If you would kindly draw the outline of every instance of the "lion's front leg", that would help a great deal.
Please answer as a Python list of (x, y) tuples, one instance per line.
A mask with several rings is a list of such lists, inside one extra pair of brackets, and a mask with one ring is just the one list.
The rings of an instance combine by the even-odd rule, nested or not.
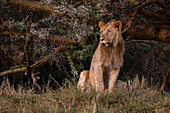
[(103, 76), (103, 72), (101, 67), (96, 67), (94, 70), (94, 78), (96, 91), (103, 92), (104, 92), (104, 83)]
[(109, 81), (109, 85), (108, 83), (109, 87), (108, 89), (110, 94), (111, 93), (113, 92), (113, 89), (115, 85), (119, 72), (119, 69), (114, 69), (110, 72)]
[(89, 79), (89, 71), (87, 70), (85, 70), (81, 72), (80, 75), (77, 87), (79, 89), (82, 91), (84, 91), (86, 87), (90, 86), (90, 83), (88, 79)]

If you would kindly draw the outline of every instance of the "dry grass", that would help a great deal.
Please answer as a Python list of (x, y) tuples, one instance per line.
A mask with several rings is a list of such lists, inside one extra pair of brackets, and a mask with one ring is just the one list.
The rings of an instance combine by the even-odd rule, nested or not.
[(144, 80), (141, 84), (138, 79), (137, 77), (128, 87), (124, 88), (124, 87), (117, 89), (115, 89), (115, 93), (111, 95), (102, 94), (98, 94), (97, 95), (95, 91), (91, 91), (83, 93), (82, 93), (75, 88), (77, 87), (71, 84), (71, 83), (66, 87), (62, 87), (57, 90), (53, 90), (46, 87), (46, 91), (42, 91), (41, 93), (35, 93), (37, 92), (33, 89), (26, 89), (20, 85), (18, 87), (16, 91), (13, 87), (10, 87), (8, 82), (4, 82), (0, 87), (0, 112), (11, 112), (9, 113), (18, 112), (30, 112), (28, 113), (35, 112), (43, 112), (48, 113), (46, 112), (58, 113), (63, 112), (74, 113), (79, 112), (96, 113), (94, 112), (100, 113), (121, 112), (125, 113), (126, 112), (157, 112), (168, 113), (170, 110), (170, 94), (168, 93), (163, 94), (156, 89), (158, 88), (151, 88), (145, 85), (145, 81)]

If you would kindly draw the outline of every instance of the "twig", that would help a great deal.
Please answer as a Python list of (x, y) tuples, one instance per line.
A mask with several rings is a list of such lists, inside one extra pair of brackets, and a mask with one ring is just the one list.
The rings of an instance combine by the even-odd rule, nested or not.
[(144, 0), (142, 1), (136, 5), (128, 11), (125, 13), (129, 13), (133, 11), (138, 10), (147, 6), (153, 3), (157, 2), (157, 0), (148, 0), (146, 1)]
[(169, 68), (165, 77), (164, 78), (162, 85), (160, 89), (162, 91), (163, 91), (167, 81), (169, 76), (170, 76), (170, 68)]
[(134, 20), (138, 10), (135, 10), (135, 11), (131, 16), (125, 26), (124, 30), (121, 32), (123, 33), (127, 32), (132, 26), (132, 24)]
[(150, 53), (148, 54), (147, 54), (135, 63), (130, 70), (129, 74), (131, 74), (135, 66), (141, 62), (147, 57), (151, 54)]
[(30, 63), (28, 51), (28, 39), (27, 39), (24, 47), (24, 51), (26, 56), (26, 70), (25, 75), (28, 76), (31, 74)]
[(50, 75), (52, 74), (49, 75), (52, 80), (61, 88), (61, 85)]
[(30, 16), (31, 15), (33, 14), (31, 12), (24, 20), (24, 24), (26, 31), (27, 35), (29, 32), (29, 31), (27, 27), (27, 23), (26, 22), (27, 20)]
[(169, 10), (168, 6), (161, 0), (145, 0), (141, 2), (136, 5), (128, 11), (125, 13), (129, 13), (135, 10), (138, 10), (143, 8), (151, 4), (155, 3), (162, 8), (168, 9)]
[(29, 30), (28, 30), (26, 22), (29, 17), (31, 14), (31, 12), (24, 20), (24, 24), (26, 31), (25, 38), (26, 36), (26, 42), (24, 47), (24, 51), (26, 56), (26, 70), (25, 75), (28, 76), (26, 75), (30, 76), (31, 73), (30, 62), (29, 54), (28, 49), (28, 43), (29, 39), (28, 41), (28, 35), (27, 35), (29, 32)]
[(31, 77), (33, 81), (33, 85), (39, 89), (37, 90), (41, 90), (41, 89), (38, 83), (37, 84), (37, 80), (40, 78), (35, 78), (35, 75), (32, 71), (31, 76)]
[(5, 22), (4, 22), (3, 18), (0, 17), (0, 28), (2, 28), (4, 30), (9, 30), (9, 25)]
[(142, 61), (145, 66), (147, 71), (151, 73), (153, 75), (157, 77), (157, 79), (159, 79), (158, 75), (153, 72), (152, 70), (148, 69), (146, 63), (143, 61)]
[(113, 4), (115, 7), (123, 12), (124, 12), (123, 8), (120, 6), (119, 6), (113, 2)]

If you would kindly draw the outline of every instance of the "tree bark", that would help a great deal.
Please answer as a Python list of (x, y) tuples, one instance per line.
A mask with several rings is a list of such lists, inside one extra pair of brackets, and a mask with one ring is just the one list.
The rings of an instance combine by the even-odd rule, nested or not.
[[(21, 68), (13, 69), (7, 70), (5, 71), (0, 73), (0, 77), (1, 77), (12, 74), (18, 73), (22, 73), (26, 71), (26, 67)], [(38, 61), (34, 64), (30, 66), (31, 70), (35, 70), (39, 68), (45, 64), (48, 60), (46, 59), (42, 59)]]
[(46, 5), (40, 2), (36, 1), (21, 0), (9, 0), (7, 3), (7, 4), (18, 7), (22, 9), (28, 10), (34, 12), (40, 12), (48, 14), (54, 14), (52, 13), (56, 14), (58, 15), (59, 14), (55, 12), (55, 13), (53, 11), (53, 7), (55, 6), (51, 5)]

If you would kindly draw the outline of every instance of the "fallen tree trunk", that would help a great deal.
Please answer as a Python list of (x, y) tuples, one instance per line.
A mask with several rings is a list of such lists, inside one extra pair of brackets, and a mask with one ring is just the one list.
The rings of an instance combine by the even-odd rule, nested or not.
[[(7, 70), (5, 71), (0, 73), (0, 77), (6, 76), (6, 75), (18, 73), (22, 73), (26, 71), (26, 67), (21, 68), (13, 69)], [(48, 60), (46, 59), (42, 59), (38, 61), (34, 64), (30, 66), (31, 70), (35, 70), (39, 68), (45, 64)]]
[[(51, 59), (51, 55), (48, 55), (48, 56), (42, 59), (41, 59), (32, 65), (30, 67), (32, 72), (36, 72), (34, 71), (36, 70), (44, 65)], [(8, 75), (19, 73), (22, 73), (26, 71), (26, 67), (22, 67), (22, 68), (13, 69), (7, 70), (3, 72), (0, 73), (0, 77), (2, 77)], [(55, 50), (55, 54), (56, 52), (59, 53), (63, 52), (68, 49), (65, 48), (67, 47), (62, 45), (56, 48), (52, 48)]]
[[(145, 27), (141, 29), (139, 28), (137, 28), (137, 26), (132, 29), (132, 28), (128, 31), (124, 33), (123, 34), (124, 38), (126, 38), (126, 40), (134, 39), (139, 40), (152, 40), (168, 43), (170, 43), (170, 34), (168, 30), (170, 29), (169, 27), (164, 27), (151, 25), (150, 27), (145, 26)], [(137, 29), (139, 30), (136, 30)]]
[(23, 0), (9, 0), (7, 3), (7, 4), (18, 7), (22, 9), (28, 10), (34, 12), (40, 12), (48, 14), (53, 14), (53, 13), (57, 15), (59, 14), (55, 12), (53, 12), (54, 5), (47, 5), (37, 1), (33, 1)]
[(72, 15), (71, 17), (66, 11), (65, 13), (61, 12), (57, 12), (55, 11), (55, 7), (57, 7), (57, 5), (49, 4), (45, 4), (41, 2), (37, 1), (20, 0), (19, 0), (10, 0), (6, 3), (9, 5), (14, 6), (20, 8), (24, 10), (27, 10), (33, 12), (39, 12), (52, 15), (61, 16), (59, 17), (66, 16), (66, 15), (70, 18), (76, 18)]

